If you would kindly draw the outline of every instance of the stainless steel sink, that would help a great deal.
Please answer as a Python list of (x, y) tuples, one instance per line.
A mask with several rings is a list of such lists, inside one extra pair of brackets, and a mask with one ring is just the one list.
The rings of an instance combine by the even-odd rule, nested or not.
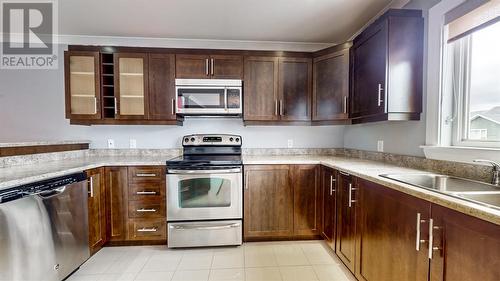
[(427, 173), (425, 174), (383, 174), (379, 176), (390, 179), (407, 184), (431, 190), (444, 194), (489, 206), (495, 208), (500, 209), (500, 187), (485, 183), (461, 178), (436, 174)]

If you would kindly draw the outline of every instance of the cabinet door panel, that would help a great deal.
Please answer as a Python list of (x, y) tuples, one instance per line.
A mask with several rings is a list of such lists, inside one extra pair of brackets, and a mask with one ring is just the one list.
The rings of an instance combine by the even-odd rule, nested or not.
[(127, 237), (127, 228), (126, 224), (127, 220), (127, 208), (128, 196), (127, 191), (128, 187), (127, 174), (127, 167), (108, 167), (105, 169), (106, 179), (106, 205), (109, 207), (106, 209), (108, 226), (107, 233), (107, 237), (109, 241), (124, 241)]
[(431, 266), (430, 281), (450, 281), (454, 280), (467, 281), (493, 281), (500, 280), (500, 226), (489, 223), (436, 205), (432, 205), (432, 215), (434, 226), (439, 228), (433, 231), (434, 240), (433, 247), (438, 247), (444, 249), (439, 251), (434, 251), (431, 261)]
[(244, 84), (244, 120), (253, 121), (270, 121), (279, 119), (278, 110), (278, 58), (270, 57), (245, 57)]
[(192, 79), (201, 78), (210, 78), (209, 60), (211, 58), (207, 55), (176, 55), (176, 78)]
[(245, 167), (244, 213), (244, 239), (247, 240), (255, 238), (285, 238), (290, 237), (293, 233), (293, 190), (290, 181), (290, 169), (288, 165), (250, 165)]
[(101, 119), (100, 71), (99, 62), (99, 52), (65, 51), (65, 82), (66, 118), (71, 119)]
[(215, 79), (243, 79), (243, 60), (242, 56), (222, 55), (212, 55), (210, 65), (211, 63), (211, 77)]
[(87, 170), (89, 188), (88, 203), (89, 229), (89, 242), (90, 250), (92, 254), (98, 251), (106, 241), (106, 217), (105, 200), (104, 177), (104, 169), (100, 168), (88, 171)]
[(335, 222), (336, 216), (336, 187), (336, 176), (333, 170), (327, 167), (323, 167), (322, 172), (322, 179), (321, 183), (323, 196), (322, 197), (322, 230), (321, 234), (331, 248), (335, 250), (335, 238), (336, 226)]
[(313, 120), (318, 121), (343, 120), (347, 119), (349, 84), (349, 48), (341, 51), (337, 52), (314, 59), (313, 94)]
[(149, 107), (149, 118), (156, 120), (176, 120), (175, 105), (175, 55), (171, 54), (149, 54), (149, 100), (150, 98)]
[(388, 280), (409, 281), (426, 281), (428, 277), (428, 248), (425, 243), (421, 243), (418, 252), (416, 248), (417, 230), (417, 217), (426, 222), (420, 222), (420, 240), (427, 240), (427, 232), (430, 209), (430, 203), (424, 201), (367, 181), (358, 179), (358, 202), (359, 206), (358, 211), (357, 231), (358, 239), (357, 245), (356, 274), (357, 280), (372, 281), (384, 281)]
[(279, 58), (279, 83), (280, 111), (281, 120), (294, 121), (306, 121), (311, 120), (311, 97), (312, 93), (311, 89), (312, 77), (312, 63), (310, 59), (284, 58)]
[(292, 165), (293, 170), (292, 178), (294, 193), (293, 195), (294, 199), (293, 214), (294, 212), (294, 237), (306, 236), (308, 237), (320, 235), (321, 213), (321, 198), (320, 185), (318, 184), (319, 178), (317, 165)]
[(355, 223), (356, 221), (356, 202), (352, 202), (354, 199), (356, 194), (352, 190), (354, 187), (354, 179), (349, 175), (338, 174), (337, 178), (339, 190), (337, 201), (337, 225), (336, 248), (337, 255), (352, 272), (354, 272), (355, 259), (356, 227)]
[[(353, 69), (351, 99), (351, 117), (363, 117), (377, 114), (384, 113), (386, 101), (385, 97), (387, 62), (387, 42), (388, 38), (387, 23), (385, 20), (379, 27), (374, 29), (373, 33), (362, 41), (355, 44), (352, 49), (352, 63)], [(379, 86), (381, 87), (380, 96), (381, 102), (379, 102)]]

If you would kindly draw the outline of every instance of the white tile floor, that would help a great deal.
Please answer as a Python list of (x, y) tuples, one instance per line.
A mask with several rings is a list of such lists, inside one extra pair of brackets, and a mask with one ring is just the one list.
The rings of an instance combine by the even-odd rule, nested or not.
[(85, 263), (76, 273), (69, 277), (67, 281), (213, 281), (350, 281), (355, 280), (323, 241), (291, 241), (285, 242), (246, 243), (240, 247), (209, 248), (172, 250), (164, 246), (116, 247), (105, 247)]

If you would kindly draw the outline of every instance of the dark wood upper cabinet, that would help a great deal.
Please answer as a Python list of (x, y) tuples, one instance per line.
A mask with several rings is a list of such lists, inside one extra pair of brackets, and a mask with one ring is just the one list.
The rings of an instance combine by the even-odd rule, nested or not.
[(66, 118), (71, 119), (100, 119), (102, 115), (100, 84), (100, 67), (99, 52), (75, 51), (65, 51), (65, 91), (66, 113)]
[(432, 207), (433, 231), (433, 245), (432, 259), (430, 259), (430, 281), (450, 281), (454, 280), (467, 281), (493, 281), (500, 280), (500, 269), (499, 265), (500, 255), (500, 227), (491, 223), (433, 204)]
[(210, 55), (210, 69), (211, 67), (210, 73), (212, 78), (217, 79), (243, 79), (243, 57), (238, 55)]
[(311, 105), (312, 89), (311, 85), (312, 81), (312, 63), (311, 59), (305, 58), (279, 58), (279, 85), (278, 89), (280, 98), (279, 109), (281, 120), (290, 121), (311, 121)]
[[(358, 237), (356, 255), (355, 275), (359, 281), (384, 281), (388, 280), (409, 281), (427, 281), (428, 275), (428, 244), (420, 242), (417, 250), (417, 240), (428, 240), (428, 223), (430, 211), (430, 203), (425, 201), (365, 180), (358, 179), (358, 202), (357, 233)], [(459, 278), (449, 280), (465, 280)], [(420, 228), (416, 228), (418, 223)]]
[(279, 120), (278, 103), (278, 58), (274, 57), (245, 57), (244, 82), (244, 120), (259, 121), (274, 121)]
[(176, 120), (175, 105), (175, 55), (171, 54), (149, 54), (149, 118), (155, 120)]
[(349, 78), (349, 48), (350, 44), (344, 44), (339, 48), (335, 48), (328, 53), (314, 58), (313, 84), (312, 117), (313, 121), (331, 121), (348, 120), (348, 114)]
[(106, 224), (105, 183), (104, 168), (97, 168), (92, 170), (86, 171), (88, 179), (88, 206), (89, 228), (89, 245), (91, 254), (93, 254), (99, 250), (106, 242)]
[(319, 237), (322, 219), (321, 200), (322, 195), (321, 190), (319, 174), (319, 167), (316, 165), (292, 165), (292, 181), (294, 193), (293, 192), (294, 204), (293, 208), (294, 218), (294, 238), (306, 237), (309, 238)]
[(339, 171), (337, 175), (338, 187), (337, 210), (337, 219), (336, 250), (336, 254), (353, 273), (355, 269), (356, 247), (356, 214), (357, 208), (356, 195), (355, 178), (343, 172)]
[(116, 103), (115, 106), (115, 119), (147, 119), (148, 117), (149, 102), (148, 79), (148, 54), (142, 53), (114, 53), (114, 95)]
[(244, 232), (243, 236), (245, 241), (254, 240), (276, 238), (284, 238), (291, 237), (294, 231), (293, 192), (293, 188), (290, 182), (291, 178), (290, 166), (286, 165), (245, 165), (245, 172), (244, 203)]
[(127, 224), (128, 208), (127, 204), (128, 198), (127, 188), (128, 190), (127, 167), (105, 167), (105, 176), (106, 184), (105, 182), (106, 194), (106, 205), (109, 207), (106, 209), (107, 231), (107, 241), (125, 241), (127, 238)]
[(211, 78), (216, 79), (242, 79), (243, 73), (243, 57), (239, 55), (216, 55), (202, 54), (198, 55), (186, 54), (178, 54), (176, 57), (176, 78), (193, 79), (198, 79), (203, 78), (207, 79)]
[(423, 44), (423, 23), (422, 12), (418, 10), (389, 10), (358, 36), (354, 39), (351, 51), (351, 66), (350, 117), (353, 123), (394, 120), (419, 120), (422, 109)]
[(321, 201), (322, 217), (321, 234), (324, 239), (329, 246), (333, 249), (335, 249), (336, 220), (336, 188), (337, 190), (336, 174), (334, 170), (330, 168), (326, 167), (322, 167), (321, 172), (321, 188), (322, 194)]

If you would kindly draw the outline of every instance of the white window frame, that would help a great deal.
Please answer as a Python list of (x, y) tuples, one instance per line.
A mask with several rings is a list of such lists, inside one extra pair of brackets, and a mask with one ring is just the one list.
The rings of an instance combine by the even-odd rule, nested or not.
[(443, 97), (443, 79), (445, 76), (445, 62), (449, 60), (449, 55), (446, 45), (447, 32), (445, 26), (444, 20), (445, 14), (464, 2), (466, 0), (443, 0), (429, 10), (428, 23), (427, 58), (427, 90), (425, 99), (426, 105), (426, 145), (422, 146), (426, 157), (432, 159), (471, 163), (474, 159), (483, 158), (500, 161), (500, 146), (493, 146), (485, 142), (478, 142), (474, 145), (475, 142), (458, 142), (450, 136), (450, 129), (454, 129), (447, 126), (442, 114), (443, 102), (447, 102), (445, 97)]

